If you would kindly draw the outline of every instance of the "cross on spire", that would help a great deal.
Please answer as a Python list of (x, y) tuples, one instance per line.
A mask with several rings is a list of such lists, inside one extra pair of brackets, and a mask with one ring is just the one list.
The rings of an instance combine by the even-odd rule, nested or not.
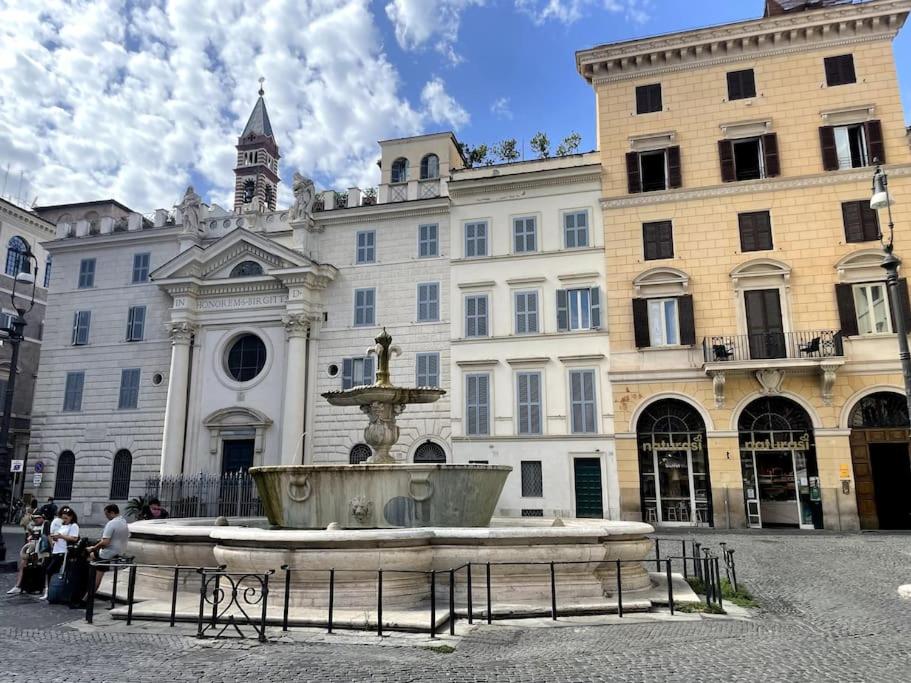
[(265, 80), (265, 78), (261, 76), (258, 80), (258, 81), (260, 85), (258, 92), (258, 93), (261, 98), (264, 94), (263, 84)]

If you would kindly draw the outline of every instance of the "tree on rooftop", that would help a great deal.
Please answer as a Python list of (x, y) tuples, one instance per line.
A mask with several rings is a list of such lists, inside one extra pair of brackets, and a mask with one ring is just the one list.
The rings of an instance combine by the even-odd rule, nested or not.
[(509, 138), (501, 141), (494, 146), (493, 153), (502, 161), (508, 163), (518, 160), (520, 156), (517, 146), (517, 142), (515, 138)]
[(564, 138), (561, 144), (556, 148), (556, 156), (565, 156), (575, 154), (581, 143), (581, 135), (576, 132), (573, 132)]
[(530, 143), (531, 148), (539, 158), (546, 158), (550, 156), (550, 143), (549, 139), (545, 133), (539, 131), (531, 138)]

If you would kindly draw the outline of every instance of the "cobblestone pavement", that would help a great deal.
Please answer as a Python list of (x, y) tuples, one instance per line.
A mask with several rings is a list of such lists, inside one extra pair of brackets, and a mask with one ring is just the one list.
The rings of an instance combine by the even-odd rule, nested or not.
[[(295, 641), (256, 645), (248, 641), (197, 641), (157, 625), (141, 633), (125, 633), (66, 624), (80, 615), (61, 607), (35, 604), (32, 598), (0, 598), (0, 681), (256, 681), (424, 681), (752, 681), (911, 681), (911, 602), (898, 599), (897, 585), (911, 582), (911, 534), (753, 533), (700, 533), (698, 537), (706, 543), (728, 542), (736, 551), (739, 579), (748, 584), (763, 605), (752, 619), (742, 620), (710, 618), (617, 623), (617, 617), (590, 619), (592, 626), (564, 619), (556, 627), (544, 627), (547, 620), (476, 627), (455, 643), (455, 653), (427, 651), (414, 637), (392, 636), (378, 643), (376, 637), (295, 634)], [(11, 576), (0, 576), (0, 589), (11, 585)]]

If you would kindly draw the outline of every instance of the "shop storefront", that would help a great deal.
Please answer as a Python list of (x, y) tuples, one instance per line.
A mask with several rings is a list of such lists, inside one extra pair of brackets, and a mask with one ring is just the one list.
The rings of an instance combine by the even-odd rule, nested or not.
[(695, 408), (682, 401), (667, 398), (648, 406), (637, 423), (641, 502), (644, 522), (665, 525), (712, 525), (711, 492), (704, 421)]
[(781, 397), (767, 397), (755, 400), (744, 409), (738, 420), (740, 450), (746, 513), (749, 526), (754, 528), (787, 527), (810, 529), (823, 527), (820, 485), (812, 424), (807, 412), (795, 402)]

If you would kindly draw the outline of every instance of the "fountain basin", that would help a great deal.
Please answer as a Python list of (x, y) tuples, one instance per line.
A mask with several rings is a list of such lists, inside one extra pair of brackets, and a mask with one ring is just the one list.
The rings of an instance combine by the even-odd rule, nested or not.
[(425, 387), (408, 388), (375, 384), (371, 385), (356, 386), (350, 389), (325, 392), (321, 395), (333, 406), (362, 406), (377, 403), (403, 406), (407, 404), (434, 403), (447, 393), (442, 389)]
[(507, 466), (434, 464), (367, 464), (359, 465), (269, 466), (251, 468), (250, 472), (255, 481), (269, 521), (273, 526), (291, 529), (324, 529), (332, 523), (343, 529), (450, 527), (487, 527), (492, 517), (501, 492), (511, 468)]

